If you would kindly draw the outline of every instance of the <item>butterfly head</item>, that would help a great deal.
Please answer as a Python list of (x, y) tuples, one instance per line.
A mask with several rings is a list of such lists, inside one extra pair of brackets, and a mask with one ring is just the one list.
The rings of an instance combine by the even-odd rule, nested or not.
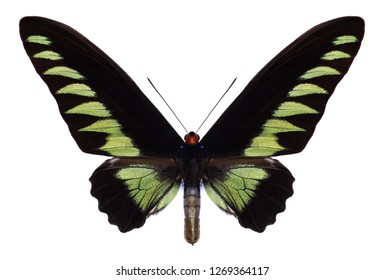
[(199, 135), (194, 132), (189, 132), (189, 133), (185, 135), (184, 139), (187, 145), (194, 145), (198, 144), (198, 143), (200, 139)]

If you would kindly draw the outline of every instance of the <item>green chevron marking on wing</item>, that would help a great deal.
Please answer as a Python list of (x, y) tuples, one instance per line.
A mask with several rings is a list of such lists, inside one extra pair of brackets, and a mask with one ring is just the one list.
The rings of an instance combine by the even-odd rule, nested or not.
[(295, 132), (306, 131), (301, 128), (296, 126), (289, 122), (281, 119), (269, 119), (263, 126), (263, 130), (261, 134), (257, 137), (253, 138), (250, 147), (246, 149), (246, 156), (269, 156), (273, 153), (286, 150), (284, 147), (278, 143), (278, 138), (277, 134), (287, 132)]
[(64, 58), (61, 55), (56, 52), (52, 51), (44, 51), (37, 53), (32, 57), (36, 58), (46, 59), (53, 60), (61, 60)]
[(340, 45), (351, 43), (355, 43), (358, 42), (358, 38), (356, 36), (350, 35), (342, 35), (344, 36), (340, 36), (334, 39), (334, 41), (332, 42), (335, 46)]
[(351, 56), (350, 54), (340, 51), (332, 51), (323, 55), (321, 59), (324, 60), (332, 60), (346, 58), (350, 58)]
[(77, 80), (84, 80), (82, 79), (86, 78), (77, 71), (71, 68), (64, 66), (55, 66), (57, 67), (50, 68), (46, 70), (43, 74), (46, 75), (55, 75), (69, 78)]
[(97, 101), (91, 101), (93, 102), (89, 102), (81, 104), (67, 111), (66, 110), (66, 114), (82, 114), (99, 117), (110, 117), (112, 116), (110, 111), (101, 103)]
[(51, 40), (48, 38), (44, 36), (36, 35), (32, 35), (28, 37), (26, 41), (29, 43), (34, 43), (43, 45), (47, 45), (48, 46), (52, 44)]
[(288, 93), (288, 97), (297, 97), (314, 94), (327, 94), (328, 92), (323, 88), (317, 85), (309, 83), (302, 83), (297, 85)]
[(318, 111), (310, 107), (300, 103), (289, 101), (282, 103), (280, 106), (273, 114), (274, 117), (284, 117), (297, 115), (302, 114), (318, 114)]
[(87, 97), (96, 97), (96, 94), (88, 85), (80, 83), (72, 83), (74, 84), (70, 84), (60, 89), (55, 93), (58, 94), (70, 94), (82, 96)]
[(325, 66), (321, 66), (310, 69), (306, 72), (301, 76), (300, 75), (300, 79), (306, 80), (311, 79), (318, 77), (332, 75), (340, 75), (341, 73), (337, 70), (331, 67)]

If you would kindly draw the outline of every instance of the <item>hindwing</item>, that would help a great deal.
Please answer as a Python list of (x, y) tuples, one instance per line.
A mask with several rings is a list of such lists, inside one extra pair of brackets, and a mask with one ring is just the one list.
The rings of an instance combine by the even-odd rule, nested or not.
[(208, 195), (217, 206), (224, 211), (237, 217), (242, 226), (258, 232), (263, 232), (267, 226), (275, 222), (277, 214), (285, 210), (285, 201), (294, 194), (292, 186), (294, 179), (290, 172), (278, 160), (267, 158), (258, 158), (230, 157), (228, 158), (212, 159), (207, 161), (203, 182)]
[(160, 211), (164, 208), (171, 202), (178, 192), (181, 180), (179, 167), (176, 159), (139, 157), (137, 158), (115, 158), (105, 161), (100, 167), (96, 169), (90, 179), (92, 184), (91, 193), (99, 202), (99, 210), (107, 214), (110, 223), (118, 226), (121, 232), (126, 232), (140, 227), (144, 224), (147, 217)]

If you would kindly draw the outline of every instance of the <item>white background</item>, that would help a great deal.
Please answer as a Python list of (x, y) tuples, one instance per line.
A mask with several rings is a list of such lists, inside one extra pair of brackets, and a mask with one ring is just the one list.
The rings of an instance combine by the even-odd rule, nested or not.
[[(193, 279), (382, 279), (384, 191), (382, 160), (383, 116), (383, 15), (377, 1), (220, 1), (36, 1), (3, 2), (0, 13), (1, 47), (1, 99), (0, 122), (1, 134), (0, 279), (118, 279), (114, 271), (121, 266), (146, 268), (169, 267), (207, 269), (206, 274)], [(349, 72), (337, 88), (313, 137), (303, 153), (278, 158), (291, 170), (296, 179), (294, 196), (288, 200), (286, 212), (278, 215), (277, 222), (261, 234), (242, 228), (235, 219), (221, 212), (203, 195), (201, 214), (201, 240), (192, 247), (183, 239), (183, 211), (181, 193), (162, 213), (148, 219), (144, 227), (124, 234), (108, 223), (106, 215), (97, 211), (97, 202), (89, 193), (89, 176), (106, 158), (82, 153), (70, 135), (46, 86), (36, 73), (24, 51), (18, 33), (18, 20), (25, 15), (40, 15), (66, 23), (82, 33), (118, 62), (137, 83), (142, 90), (161, 110), (181, 135), (185, 133), (145, 79), (149, 76), (188, 129), (195, 130), (234, 78), (238, 80), (200, 134), (204, 134), (213, 122), (259, 70), (284, 47), (308, 29), (321, 22), (344, 15), (359, 15), (366, 20), (366, 34), (362, 47)], [(208, 276), (210, 266), (270, 266), (267, 276), (238, 277)], [(192, 279), (188, 277), (145, 277), (124, 276), (130, 279)]]

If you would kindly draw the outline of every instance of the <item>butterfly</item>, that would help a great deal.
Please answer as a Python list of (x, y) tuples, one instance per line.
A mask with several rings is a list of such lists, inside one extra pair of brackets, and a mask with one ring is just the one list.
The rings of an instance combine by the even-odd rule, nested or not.
[(292, 196), (294, 177), (284, 165), (272, 157), (301, 152), (307, 144), (324, 112), (326, 104), (336, 86), (347, 72), (360, 47), (364, 32), (364, 20), (358, 17), (342, 17), (325, 22), (314, 27), (295, 40), (274, 58), (255, 76), (215, 123), (201, 139), (195, 132), (189, 132), (183, 140), (159, 111), (125, 72), (101, 50), (82, 35), (67, 25), (43, 17), (25, 17), (20, 20), (20, 34), (26, 51), (37, 72), (46, 84), (57, 102), (60, 112), (77, 144), (83, 152), (111, 157), (95, 170), (90, 178), (92, 195), (98, 200), (99, 210), (107, 214), (109, 222), (124, 232), (143, 226), (147, 218), (165, 208), (174, 198), (181, 187), (184, 192), (185, 232), (185, 240), (193, 245), (199, 238), (200, 189), (204, 187), (210, 199), (221, 209), (237, 218), (241, 226), (260, 232), (275, 222), (277, 214), (285, 211), (287, 199)]

